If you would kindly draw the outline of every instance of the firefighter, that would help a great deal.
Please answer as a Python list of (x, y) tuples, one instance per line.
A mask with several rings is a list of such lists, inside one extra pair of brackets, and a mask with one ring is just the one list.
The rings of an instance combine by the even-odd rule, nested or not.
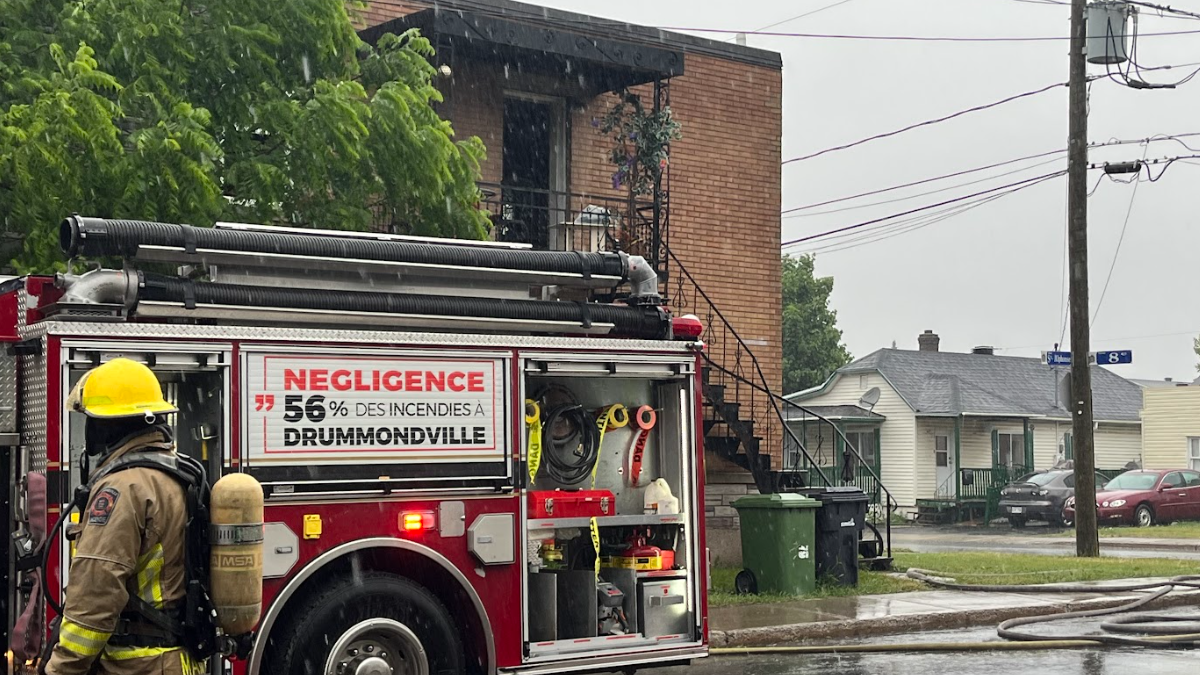
[(76, 549), (71, 565), (57, 642), (45, 668), (47, 675), (83, 675), (90, 673), (121, 675), (198, 675), (207, 671), (207, 664), (184, 650), (178, 634), (163, 627), (163, 616), (177, 622), (184, 602), (184, 544), (188, 514), (185, 488), (166, 473), (151, 468), (133, 467), (105, 474), (103, 467), (131, 453), (174, 453), (173, 435), (164, 417), (178, 410), (165, 400), (159, 382), (148, 366), (120, 357), (90, 370), (73, 389), (67, 403), (68, 409), (85, 414), (86, 453), (95, 463), (96, 480), (80, 519)]

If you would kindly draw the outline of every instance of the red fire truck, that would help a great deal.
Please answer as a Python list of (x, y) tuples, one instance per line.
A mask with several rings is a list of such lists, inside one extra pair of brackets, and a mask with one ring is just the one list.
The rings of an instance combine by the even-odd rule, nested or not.
[[(249, 656), (213, 668), (228, 673), (529, 673), (627, 669), (687, 661), (707, 654), (706, 553), (704, 540), (698, 320), (671, 316), (659, 299), (657, 274), (641, 258), (618, 252), (535, 251), (519, 245), (227, 224), (213, 227), (73, 217), (61, 224), (60, 241), (67, 259), (107, 264), (78, 275), (28, 276), (0, 283), (0, 463), (5, 511), (13, 537), (4, 555), (8, 673), (29, 673), (47, 637), (46, 596), (61, 598), (71, 553), (70, 542), (47, 534), (82, 478), (83, 424), (63, 403), (82, 373), (109, 359), (125, 356), (151, 366), (179, 411), (172, 419), (178, 450), (204, 461), (211, 477), (246, 471), (262, 483), (266, 501), (263, 615)], [(49, 559), (44, 581), (35, 570), (42, 551)]]

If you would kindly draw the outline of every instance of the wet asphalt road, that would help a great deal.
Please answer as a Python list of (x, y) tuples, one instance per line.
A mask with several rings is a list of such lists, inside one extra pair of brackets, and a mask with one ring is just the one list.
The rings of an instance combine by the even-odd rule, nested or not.
[[(1176, 675), (1194, 675), (1200, 671), (1200, 653), (1192, 652), (1143, 651), (1125, 650), (1048, 651), (1013, 653), (990, 652), (971, 654), (858, 654), (836, 655), (773, 655), (742, 657), (722, 656), (698, 660), (686, 671), (687, 675), (967, 675), (1003, 674), (1008, 675)], [(684, 675), (684, 668), (651, 671), (657, 675)]]
[[(1145, 650), (1134, 648), (1101, 649), (1046, 650), (1023, 652), (828, 654), (816, 655), (714, 656), (694, 662), (686, 675), (1187, 675), (1200, 674), (1200, 650)], [(942, 642), (1001, 642), (993, 626), (840, 640), (837, 644), (894, 644)], [(1025, 628), (1031, 633), (1062, 636), (1095, 634), (1100, 619), (1055, 622)], [(1200, 608), (1190, 606), (1155, 611), (1152, 607), (1147, 610), (1155, 614), (1200, 615)], [(656, 675), (685, 675), (682, 667), (644, 672)]]

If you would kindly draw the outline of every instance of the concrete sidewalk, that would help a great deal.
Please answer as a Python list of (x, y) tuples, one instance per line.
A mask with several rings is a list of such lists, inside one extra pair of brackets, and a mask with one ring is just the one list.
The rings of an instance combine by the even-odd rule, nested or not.
[[(709, 612), (711, 644), (716, 647), (757, 646), (872, 635), (955, 628), (993, 624), (1012, 618), (1118, 606), (1142, 596), (1143, 592), (1105, 593), (1103, 587), (1165, 580), (1161, 579), (1127, 579), (1086, 583), (1097, 588), (1096, 593), (994, 593), (940, 590), (921, 591), (886, 595), (801, 600), (785, 603), (745, 605), (711, 608)], [(1200, 605), (1200, 591), (1177, 591), (1151, 605), (1148, 609), (1184, 605)]]

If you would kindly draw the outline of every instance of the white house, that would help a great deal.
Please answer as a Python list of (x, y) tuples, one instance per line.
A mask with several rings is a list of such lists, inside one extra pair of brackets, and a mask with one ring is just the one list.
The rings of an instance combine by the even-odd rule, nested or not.
[[(922, 511), (983, 512), (999, 486), (1029, 469), (1044, 469), (1072, 457), (1071, 418), (1063, 404), (1065, 368), (1049, 366), (1037, 358), (997, 356), (991, 348), (981, 347), (970, 353), (941, 352), (938, 336), (927, 330), (919, 339), (920, 350), (880, 349), (837, 370), (823, 385), (786, 397), (814, 413), (813, 417), (793, 410), (788, 423), (811, 454), (830, 454), (814, 458), (817, 465), (836, 464), (837, 446), (812, 436), (826, 425), (812, 424), (817, 414), (835, 423), (878, 472), (889, 491), (906, 512)], [(1141, 387), (1098, 366), (1093, 366), (1096, 468), (1110, 473), (1141, 462)]]

